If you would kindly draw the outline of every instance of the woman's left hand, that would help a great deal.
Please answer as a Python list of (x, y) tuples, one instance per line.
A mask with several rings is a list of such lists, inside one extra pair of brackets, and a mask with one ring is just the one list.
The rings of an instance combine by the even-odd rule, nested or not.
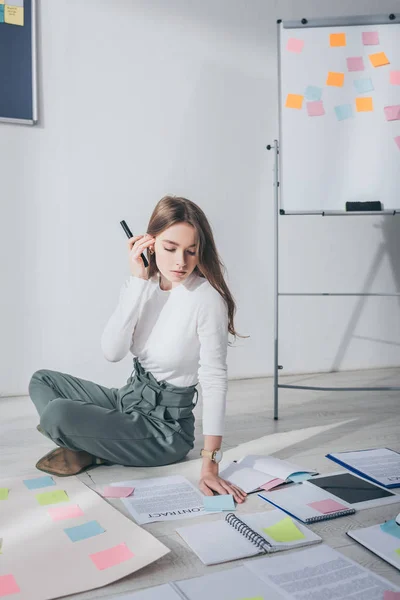
[(214, 491), (222, 495), (231, 494), (237, 503), (243, 503), (247, 495), (245, 492), (238, 487), (219, 477), (218, 472), (214, 472), (213, 470), (202, 470), (199, 486), (200, 490), (207, 496), (212, 496)]

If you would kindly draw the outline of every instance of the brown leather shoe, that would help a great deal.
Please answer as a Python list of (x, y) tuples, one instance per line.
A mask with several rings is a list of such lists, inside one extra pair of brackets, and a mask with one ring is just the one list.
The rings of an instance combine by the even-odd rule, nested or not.
[(103, 461), (83, 451), (76, 452), (65, 448), (60, 447), (53, 450), (40, 459), (36, 464), (36, 468), (44, 472), (61, 477), (66, 476), (73, 476), (103, 464)]

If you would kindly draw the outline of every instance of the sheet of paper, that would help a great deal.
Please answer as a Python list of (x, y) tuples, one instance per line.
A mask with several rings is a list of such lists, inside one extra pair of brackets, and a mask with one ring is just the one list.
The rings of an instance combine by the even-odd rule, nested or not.
[[(394, 456), (389, 458), (390, 462), (386, 466), (380, 462), (377, 467), (375, 458), (374, 460), (374, 465), (369, 466), (367, 467), (372, 468), (373, 472), (378, 472), (379, 476), (384, 478), (387, 483), (383, 485), (388, 485), (396, 483), (400, 483), (400, 454), (398, 459)], [(400, 105), (395, 105), (391, 106), (386, 106), (384, 110), (387, 121), (400, 120)], [(396, 469), (395, 474), (388, 476), (387, 473), (392, 469)], [(371, 477), (373, 475), (368, 475)], [(376, 476), (375, 479), (378, 480)]]
[(107, 486), (103, 488), (102, 492), (102, 496), (106, 498), (121, 498), (130, 496), (133, 493), (134, 489), (133, 487), (128, 487), (114, 486), (110, 485), (112, 486)]
[(36, 499), (41, 506), (63, 502), (68, 502), (69, 500), (68, 496), (64, 490), (57, 490), (50, 492), (44, 492), (36, 495)]
[(330, 46), (333, 47), (341, 47), (346, 46), (346, 34), (344, 33), (332, 33), (334, 34), (330, 34)]
[(8, 488), (0, 488), (0, 501), (3, 500), (7, 500), (8, 498), (9, 492)]
[(316, 471), (306, 469), (288, 461), (279, 459), (274, 457), (258, 455), (249, 455), (239, 460), (238, 465), (249, 467), (265, 473), (274, 478), (279, 478), (286, 481), (290, 476), (296, 473), (302, 473), (317, 474)]
[(233, 496), (229, 494), (224, 495), (203, 496), (203, 503), (205, 511), (230, 511), (235, 510), (235, 506)]
[(314, 101), (312, 102), (307, 102), (306, 107), (307, 105), (307, 111), (309, 116), (312, 117), (317, 116), (321, 116), (325, 115), (325, 109), (324, 111), (323, 101)]
[(205, 514), (203, 503), (203, 496), (198, 489), (183, 476), (164, 477), (118, 482), (118, 486), (134, 487), (135, 491), (131, 497), (120, 499), (136, 522), (141, 524), (159, 521), (173, 520), (194, 517)]
[(6, 575), (0, 575), (0, 597), (4, 597), (12, 595), (20, 592), (20, 588), (15, 580), (14, 576), (11, 573)]
[(357, 79), (353, 82), (356, 89), (357, 93), (367, 93), (374, 90), (374, 87), (371, 79), (369, 78), (365, 78), (361, 79)]
[(400, 151), (400, 136), (398, 136), (394, 138), (394, 140)]
[(400, 539), (400, 527), (396, 522), (394, 519), (392, 519), (380, 525), (381, 531), (398, 539)]
[(384, 52), (383, 52), (378, 53), (369, 55), (370, 63), (371, 61), (372, 66), (377, 67), (384, 66), (388, 64), (390, 64), (390, 62)]
[(81, 508), (77, 505), (67, 505), (69, 506), (53, 507), (48, 508), (48, 513), (53, 521), (58, 521), (62, 520), (73, 519), (84, 516), (84, 513)]
[(55, 486), (55, 482), (51, 476), (43, 476), (41, 477), (37, 477), (26, 480), (23, 481), (24, 485), (29, 489), (38, 489), (51, 486)]
[(323, 91), (323, 88), (316, 86), (308, 85), (305, 91), (304, 97), (305, 95), (306, 100), (311, 101), (317, 101), (321, 100)]
[(97, 521), (89, 521), (89, 522), (73, 527), (65, 528), (64, 531), (72, 542), (76, 542), (90, 538), (101, 534), (105, 532), (105, 531)]
[(347, 65), (348, 71), (352, 72), (355, 71), (364, 71), (365, 67), (363, 57), (350, 57), (348, 58), (347, 59)]
[(2, 538), (0, 538), (0, 555), (2, 552), (2, 548), (3, 542)]
[(273, 475), (269, 475), (262, 471), (244, 466), (240, 463), (233, 462), (225, 466), (221, 465), (220, 476), (224, 479), (237, 486), (247, 493), (254, 491), (262, 487), (262, 485), (275, 479)]
[(396, 70), (398, 71), (391, 71), (390, 74), (390, 83), (394, 85), (400, 85), (400, 70)]
[(310, 503), (309, 506), (313, 508), (322, 514), (327, 514), (343, 510), (346, 510), (346, 506), (336, 501), (337, 500), (329, 499)]
[[(0, 487), (7, 487), (10, 491), (9, 501), (0, 502), (1, 524), (0, 535), (3, 539), (3, 552), (0, 558), (0, 575), (12, 575), (21, 592), (5, 598), (12, 600), (49, 600), (81, 593), (101, 587), (128, 576), (167, 554), (170, 550), (149, 533), (122, 514), (97, 493), (85, 485), (76, 477), (54, 478), (56, 486), (48, 489), (66, 492), (69, 501), (62, 504), (40, 506), (36, 498), (38, 491), (29, 490), (22, 481), (36, 475), (34, 470), (23, 477), (0, 481)], [(124, 543), (135, 556), (104, 570), (97, 569), (89, 555), (112, 548)], [(104, 533), (73, 543), (65, 532), (65, 528), (82, 525), (91, 521), (96, 521), (104, 528)], [(84, 514), (73, 519), (53, 521), (50, 511), (70, 508), (78, 506)]]
[(295, 552), (288, 555), (278, 555), (255, 559), (246, 563), (244, 567), (259, 577), (275, 590), (270, 597), (275, 599), (275, 594), (282, 594), (286, 598), (296, 598), (296, 600), (321, 600), (325, 598), (345, 600), (352, 597), (361, 599), (380, 600), (386, 590), (399, 591), (398, 587), (368, 570), (336, 551), (325, 545), (320, 545)]
[(356, 98), (356, 111), (359, 112), (369, 112), (373, 111), (373, 101), (372, 97), (360, 97)]
[(390, 534), (383, 531), (380, 524), (372, 526), (348, 531), (348, 535), (356, 541), (364, 546), (381, 558), (398, 569), (400, 569), (400, 555), (398, 551), (400, 547), (400, 541), (398, 537)]
[(125, 543), (122, 543), (117, 546), (89, 555), (91, 559), (95, 565), (99, 570), (104, 570), (122, 563), (131, 559), (135, 556)]
[(285, 106), (288, 108), (297, 109), (301, 109), (302, 107), (304, 97), (303, 95), (293, 94), (288, 94), (287, 97)]
[(296, 38), (289, 38), (287, 45), (287, 50), (290, 52), (297, 53), (301, 53), (303, 49), (304, 45), (304, 41)]
[[(389, 449), (384, 448), (356, 451), (332, 453), (332, 457), (348, 465), (352, 468), (384, 485), (400, 484), (400, 454)], [(387, 120), (391, 120), (400, 119), (400, 105), (385, 107), (385, 113)]]
[(5, 23), (14, 25), (23, 26), (24, 24), (24, 8), (15, 6), (5, 5), (4, 8), (4, 19)]
[(284, 543), (304, 539), (305, 537), (304, 535), (298, 528), (290, 517), (286, 517), (274, 525), (263, 529), (264, 532), (275, 541)]
[(344, 83), (345, 74), (340, 72), (329, 72), (327, 78), (326, 85), (330, 86), (343, 87)]
[(149, 588), (136, 592), (121, 596), (119, 596), (114, 600), (182, 600), (182, 596), (175, 591), (171, 584), (165, 584)]
[(364, 45), (379, 45), (379, 33), (376, 31), (369, 31), (367, 32), (362, 32), (362, 41)]

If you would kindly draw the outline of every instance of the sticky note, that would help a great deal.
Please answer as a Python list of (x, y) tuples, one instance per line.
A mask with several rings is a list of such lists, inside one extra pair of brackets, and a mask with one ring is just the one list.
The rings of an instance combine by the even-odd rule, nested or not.
[(54, 522), (55, 521), (64, 520), (84, 516), (84, 513), (81, 508), (77, 505), (68, 505), (70, 506), (55, 507), (49, 508), (48, 512)]
[(394, 552), (400, 556), (400, 548), (399, 548), (395, 550), (396, 551)]
[(333, 47), (341, 47), (346, 46), (346, 34), (344, 33), (333, 33), (335, 34), (330, 34), (330, 46)]
[(368, 112), (373, 111), (373, 101), (372, 97), (358, 97), (360, 98), (356, 98), (356, 108), (357, 112)]
[(217, 511), (234, 510), (235, 506), (233, 496), (229, 494), (224, 495), (210, 496), (203, 496), (203, 505), (205, 510), (213, 511)]
[(372, 66), (377, 67), (383, 66), (391, 63), (389, 61), (384, 51), (379, 53), (369, 55), (369, 58), (371, 62)]
[(394, 85), (400, 85), (400, 71), (391, 71), (390, 74), (390, 83)]
[(124, 542), (123, 543), (109, 549), (105, 550), (89, 555), (90, 558), (99, 570), (103, 570), (111, 567), (126, 561), (134, 557), (134, 555)]
[(325, 109), (324, 111), (323, 101), (316, 101), (312, 102), (308, 102), (307, 105), (307, 111), (309, 116), (312, 117), (317, 116), (321, 116), (325, 115)]
[(395, 592), (387, 590), (384, 593), (383, 600), (400, 600), (400, 592)]
[(400, 136), (398, 136), (394, 138), (394, 140), (397, 145), (400, 151)]
[(365, 68), (363, 57), (350, 57), (348, 58), (347, 59), (347, 65), (348, 71), (363, 71)]
[(68, 536), (72, 542), (80, 541), (100, 534), (106, 531), (101, 527), (97, 521), (90, 521), (90, 522), (77, 526), (64, 529), (64, 531)]
[(124, 498), (129, 496), (133, 493), (134, 489), (133, 487), (109, 486), (105, 486), (107, 487), (104, 487), (102, 492), (102, 496), (108, 498), (120, 498), (124, 497)]
[(5, 14), (4, 11), (4, 4), (0, 4), (0, 23), (4, 23)]
[(311, 478), (311, 474), (308, 472), (298, 472), (290, 475), (288, 478), (290, 481), (298, 483), (305, 481)]
[(300, 53), (303, 49), (304, 45), (304, 41), (294, 38), (289, 38), (287, 45), (287, 49), (288, 51), (296, 53)]
[(378, 32), (374, 31), (372, 32), (362, 32), (362, 41), (364, 45), (378, 45), (379, 43), (379, 36)]
[(358, 93), (366, 93), (374, 90), (374, 87), (371, 79), (369, 78), (364, 78), (362, 79), (354, 80), (354, 85)]
[(285, 481), (281, 479), (277, 478), (274, 479), (260, 486), (260, 489), (266, 490), (267, 491), (276, 487), (284, 483), (285, 483)]
[(327, 78), (326, 85), (331, 86), (342, 87), (344, 83), (344, 73), (336, 72), (329, 72)]
[(23, 26), (24, 24), (24, 7), (11, 6), (6, 4), (4, 12), (4, 19), (5, 23), (14, 25)]
[(343, 105), (339, 105), (334, 108), (337, 118), (340, 121), (354, 117), (353, 116), (353, 110), (351, 105), (349, 104), (345, 104)]
[(400, 539), (400, 527), (396, 522), (394, 519), (392, 519), (380, 525), (380, 527), (381, 531), (399, 539)]
[(392, 105), (394, 106), (390, 106), (384, 107), (385, 116), (387, 121), (400, 120), (400, 105)]
[(23, 480), (24, 485), (29, 489), (37, 489), (56, 485), (52, 477), (50, 476), (42, 476), (44, 477), (39, 477), (26, 480)]
[(266, 533), (270, 537), (277, 542), (290, 542), (300, 540), (305, 538), (304, 534), (297, 527), (290, 517), (286, 517), (274, 525), (267, 528), (263, 528), (262, 531)]
[(0, 488), (0, 501), (3, 500), (7, 500), (8, 498), (8, 492), (9, 492), (8, 488)]
[(308, 503), (310, 504), (307, 505), (314, 509), (323, 514), (327, 514), (347, 509), (347, 507), (332, 499), (328, 499), (324, 500)]
[(303, 95), (292, 94), (288, 94), (287, 97), (285, 106), (288, 108), (299, 109), (301, 110), (304, 97)]
[(66, 492), (62, 490), (58, 490), (51, 492), (46, 492), (36, 495), (37, 500), (39, 504), (43, 506), (51, 504), (54, 504), (62, 502), (68, 502), (69, 500), (68, 496)]
[(0, 597), (5, 597), (14, 594), (19, 593), (20, 589), (13, 575), (9, 574), (10, 575), (0, 575)]
[(311, 101), (316, 101), (321, 100), (322, 96), (322, 91), (323, 91), (321, 87), (313, 86), (309, 86), (308, 85), (305, 91), (305, 96), (306, 100)]

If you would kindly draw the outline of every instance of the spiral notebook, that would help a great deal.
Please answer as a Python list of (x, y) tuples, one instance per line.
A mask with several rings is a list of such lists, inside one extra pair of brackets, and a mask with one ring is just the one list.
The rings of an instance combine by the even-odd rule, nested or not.
[(265, 492), (259, 493), (259, 497), (265, 500), (274, 506), (284, 511), (289, 515), (307, 524), (353, 514), (357, 511), (353, 508), (349, 504), (325, 490), (317, 487), (308, 482), (298, 483), (294, 483), (273, 492)]
[(244, 515), (239, 517), (232, 513), (227, 514), (224, 520), (216, 521), (178, 528), (177, 532), (204, 564), (209, 565), (245, 558), (259, 554), (272, 553), (297, 547), (315, 544), (323, 541), (320, 537), (303, 525), (294, 521), (283, 512), (279, 510), (272, 510), (264, 512)]

